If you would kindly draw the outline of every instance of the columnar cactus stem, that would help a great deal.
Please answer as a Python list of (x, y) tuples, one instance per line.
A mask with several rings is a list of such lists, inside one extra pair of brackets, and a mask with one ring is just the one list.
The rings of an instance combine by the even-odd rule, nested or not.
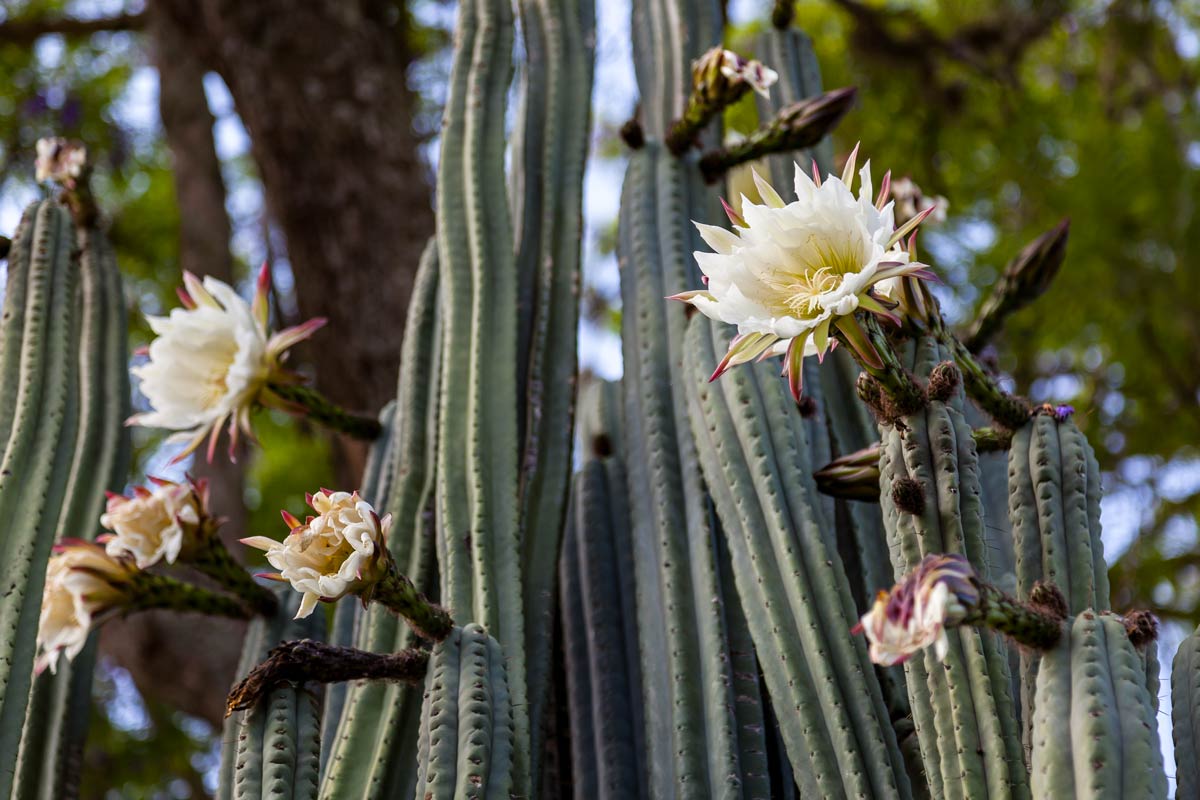
[(1171, 682), (1172, 727), (1175, 757), (1177, 788), (1177, 798), (1200, 796), (1200, 630), (1194, 631), (1181, 642), (1172, 663)]
[(265, 660), (258, 664), (231, 691), (228, 697), (226, 715), (255, 705), (278, 685), (285, 682), (306, 682), (329, 683), (356, 680), (394, 681), (415, 684), (424, 679), (430, 651), (419, 648), (413, 648), (390, 654), (380, 654), (304, 639), (283, 642), (271, 649)]
[(296, 384), (271, 383), (268, 387), (269, 392), (295, 408), (306, 417), (323, 426), (359, 439), (371, 440), (377, 437), (381, 430), (380, 422), (375, 418), (356, 415), (350, 413), (330, 401), (312, 388)]

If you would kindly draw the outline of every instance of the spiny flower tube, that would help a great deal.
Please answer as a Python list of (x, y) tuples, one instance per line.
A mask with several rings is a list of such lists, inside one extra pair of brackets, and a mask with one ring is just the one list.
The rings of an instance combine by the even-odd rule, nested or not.
[(363, 603), (377, 601), (404, 617), (417, 632), (433, 640), (440, 640), (450, 633), (453, 623), (448, 613), (424, 598), (407, 578), (398, 572), (385, 543), (393, 521), (390, 514), (382, 517), (356, 492), (321, 490), (307, 497), (309, 505), (318, 513), (302, 523), (287, 511), (281, 512), (290, 534), (281, 541), (259, 536), (242, 539), (243, 544), (265, 551), (268, 562), (280, 572), (259, 575), (273, 580), (287, 582), (303, 596), (296, 618), (308, 617), (319, 601), (333, 602), (349, 594), (359, 595)]
[(733, 51), (717, 46), (707, 51), (692, 63), (692, 89), (682, 117), (675, 122), (665, 139), (668, 148), (677, 155), (682, 154), (695, 142), (700, 131), (725, 108), (735, 103), (752, 90), (766, 97), (770, 87), (778, 80), (778, 74), (758, 61), (745, 59)]
[(185, 543), (194, 538), (206, 514), (204, 500), (196, 485), (189, 483), (182, 484), (151, 477), (152, 488), (137, 486), (130, 497), (109, 492), (105, 513), (100, 516), (100, 524), (112, 533), (102, 538), (107, 554), (116, 557), (125, 555), (133, 558), (138, 568), (145, 569), (161, 561), (172, 564), (178, 559)]
[(863, 617), (853, 631), (865, 633), (869, 643), (870, 658), (875, 663), (888, 666), (902, 663), (921, 649), (933, 645), (938, 659), (944, 659), (949, 647), (945, 626), (962, 620), (970, 608), (978, 603), (980, 594), (974, 571), (965, 558), (959, 555), (932, 555), (926, 557), (908, 576), (889, 591), (879, 593), (871, 609)]
[(40, 674), (47, 666), (56, 673), (60, 654), (70, 661), (82, 650), (92, 627), (108, 614), (121, 608), (126, 602), (129, 580), (137, 570), (131, 559), (112, 557), (100, 545), (79, 541), (66, 541), (57, 547), (48, 562), (37, 639), (38, 655), (34, 668)]
[(838, 338), (851, 346), (862, 363), (881, 367), (880, 356), (853, 315), (861, 309), (898, 322), (893, 303), (877, 295), (872, 289), (882, 281), (905, 276), (924, 279), (935, 278), (926, 265), (913, 261), (901, 243), (933, 209), (927, 210), (896, 228), (888, 173), (875, 199), (869, 162), (857, 173), (861, 181), (857, 196), (852, 192), (858, 148), (854, 149), (841, 177), (821, 177), (814, 164), (813, 177), (796, 165), (795, 184), (796, 200), (788, 203), (756, 172), (754, 178), (762, 204), (743, 198), (741, 215), (725, 205), (735, 230), (696, 222), (702, 238), (715, 252), (695, 252), (707, 288), (674, 295), (671, 299), (686, 301), (711, 318), (738, 326), (738, 334), (712, 376), (713, 380), (735, 365), (780, 354), (784, 355), (783, 372), (797, 401), (802, 391), (802, 362), (806, 355), (824, 356)]
[(296, 409), (273, 394), (271, 384), (292, 385), (299, 377), (281, 368), (284, 354), (291, 346), (310, 337), (326, 320), (318, 318), (270, 335), (268, 331), (270, 270), (265, 263), (260, 273), (253, 302), (248, 304), (227, 284), (209, 276), (202, 280), (185, 271), (183, 288), (179, 292), (183, 307), (172, 311), (168, 317), (147, 317), (156, 338), (148, 348), (149, 362), (131, 369), (141, 380), (140, 388), (153, 410), (131, 417), (129, 423), (180, 431), (171, 440), (188, 442), (186, 447), (174, 460), (182, 460), (209, 438), (207, 458), (211, 462), (220, 430), (228, 422), (230, 458), (234, 456), (240, 432), (252, 437), (250, 414), (259, 404)]

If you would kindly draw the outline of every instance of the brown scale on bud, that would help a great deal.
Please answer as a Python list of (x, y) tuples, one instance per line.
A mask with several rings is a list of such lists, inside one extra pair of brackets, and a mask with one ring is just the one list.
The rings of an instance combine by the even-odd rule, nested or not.
[(1068, 615), (1068, 608), (1065, 598), (1056, 585), (1040, 581), (1036, 581), (1030, 592), (1028, 603), (1037, 610), (1060, 619), (1065, 619)]
[(920, 481), (911, 477), (905, 477), (896, 480), (893, 484), (892, 491), (892, 499), (897, 509), (903, 512), (918, 516), (925, 512), (925, 493), (924, 488)]
[(929, 399), (944, 403), (949, 402), (954, 395), (961, 383), (961, 374), (955, 364), (949, 361), (945, 361), (936, 365), (931, 372), (928, 381), (927, 392)]
[(621, 127), (619, 133), (620, 136), (627, 146), (634, 150), (639, 150), (643, 148), (645, 144), (645, 136), (644, 131), (640, 122), (635, 116), (626, 121)]
[(802, 395), (797, 402), (797, 408), (802, 418), (809, 419), (813, 417), (817, 414), (818, 409), (816, 401), (810, 396), (806, 395)]
[(1153, 642), (1157, 639), (1159, 622), (1151, 612), (1144, 610), (1137, 610), (1124, 615), (1123, 619), (1125, 628), (1130, 641), (1136, 648), (1140, 648)]

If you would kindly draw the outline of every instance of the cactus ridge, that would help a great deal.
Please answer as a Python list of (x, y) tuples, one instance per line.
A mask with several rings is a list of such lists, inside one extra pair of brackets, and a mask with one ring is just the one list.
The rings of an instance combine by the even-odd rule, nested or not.
[[(122, 488), (130, 456), (129, 436), (122, 422), (129, 414), (129, 388), (126, 358), (126, 317), (120, 277), (110, 244), (98, 229), (90, 228), (75, 234), (81, 251), (77, 314), (79, 323), (73, 328), (71, 351), (78, 354), (78, 379), (73, 384), (76, 433), (64, 497), (54, 529), (56, 535), (92, 539), (98, 531), (98, 511), (103, 507), (104, 491)], [(34, 679), (19, 752), (13, 798), (50, 798), (77, 794), (83, 744), (91, 705), (90, 691), (95, 655), (94, 640), (71, 662), (60, 662), (57, 675), (45, 672)], [(10, 281), (23, 281), (27, 272), (10, 267)]]
[[(373, 489), (383, 512), (393, 514), (394, 521), (388, 545), (398, 564), (408, 565), (403, 572), (414, 580), (418, 589), (432, 596), (436, 587), (433, 575), (432, 514), (438, 412), (441, 326), (437, 248), (432, 242), (423, 253), (408, 311), (390, 445), (379, 455), (378, 482)], [(409, 755), (414, 751), (421, 704), (421, 691), (408, 685), (363, 681), (348, 687), (340, 717), (327, 716), (327, 726), (337, 723), (336, 734), (326, 748), (322, 796), (333, 798), (377, 798), (410, 795), (416, 782), (416, 765)], [(385, 609), (374, 605), (361, 614), (354, 638), (355, 647), (375, 652), (399, 652), (416, 643), (410, 628)], [(338, 605), (355, 606), (350, 600)]]
[(8, 531), (0, 542), (0, 574), (5, 602), (0, 605), (0, 796), (11, 792), (25, 714), (32, 684), (32, 668), (45, 570), (72, 467), (78, 424), (78, 352), (71, 349), (80, 331), (77, 297), (79, 269), (73, 224), (67, 211), (55, 201), (44, 201), (29, 207), (21, 224), (32, 231), (17, 233), (9, 260), (9, 273), (27, 273), (16, 281), (25, 287), (5, 299), (4, 314), (20, 317), (21, 327), (2, 342), (4, 368), (15, 366), (14, 392), (6, 391), (0, 401), (9, 424), (2, 433), (6, 443), (0, 463), (0, 509)]
[(1070, 633), (1053, 649), (1042, 655), (1038, 670), (1033, 724), (1032, 785), (1035, 797), (1120, 798), (1166, 798), (1167, 786), (1158, 739), (1156, 717), (1147, 686), (1142, 657), (1129, 641), (1121, 616), (1088, 610), (1069, 621)]
[(1200, 631), (1194, 631), (1181, 642), (1172, 663), (1171, 687), (1172, 715), (1172, 730), (1175, 752), (1177, 798), (1200, 796)]
[[(837, 554), (820, 534), (803, 425), (770, 367), (740, 369), (709, 385), (703, 368), (728, 346), (729, 332), (698, 316), (689, 327), (685, 366), (692, 409), (693, 431), (700, 447), (701, 463), (725, 530), (740, 596), (750, 619), (750, 630), (761, 659), (768, 687), (779, 706), (784, 738), (795, 764), (799, 753), (807, 751), (812, 780), (823, 797), (902, 797), (911, 796), (895, 736), (863, 644), (844, 635), (857, 616)], [(784, 698), (794, 699), (795, 707), (783, 711)]]
[[(969, 628), (960, 628), (950, 635), (950, 650), (943, 664), (929, 650), (904, 663), (911, 705), (930, 790), (934, 797), (1028, 797), (1027, 777), (1012, 701), (1011, 677), (1007, 658), (995, 637)], [(960, 385), (946, 402), (930, 399), (924, 408), (901, 419), (898, 425), (881, 425), (881, 503), (897, 576), (907, 573), (928, 553), (953, 552), (965, 554), (985, 580), (988, 572), (975, 447), (963, 415), (964, 396)], [(906, 341), (902, 361), (922, 382), (950, 353), (933, 336)], [(901, 479), (916, 479), (926, 490), (924, 510), (918, 514), (902, 512), (892, 498), (891, 487)]]
[(514, 140), (512, 176), (518, 286), (518, 422), (522, 424), (520, 474), (522, 550), (521, 560), (531, 728), (531, 774), (538, 775), (541, 754), (542, 724), (550, 687), (550, 647), (554, 630), (554, 601), (558, 559), (570, 485), (576, 381), (584, 167), (588, 148), (595, 41), (595, 9), (593, 0), (520, 0), (517, 5), (526, 52), (519, 130)]
[[(216, 800), (257, 800), (261, 798), (292, 798), (296, 800), (316, 800), (320, 765), (322, 696), (324, 688), (319, 684), (306, 683), (301, 685), (283, 684), (274, 690), (253, 708), (233, 715), (226, 719), (222, 735), (222, 756)], [(301, 595), (285, 588), (278, 591), (279, 606), (272, 618), (256, 617), (248, 627), (238, 667), (239, 680), (267, 656), (268, 652), (282, 641), (309, 638), (321, 638), (324, 634), (324, 614), (314, 614), (300, 621), (293, 618), (299, 607)]]
[(507, 800), (513, 791), (514, 728), (509, 687), (502, 648), (482, 627), (473, 623), (454, 631), (434, 648), (427, 677), (418, 742), (418, 772), (415, 797), (419, 800), (448, 800), (452, 798), (485, 798), (489, 800)]

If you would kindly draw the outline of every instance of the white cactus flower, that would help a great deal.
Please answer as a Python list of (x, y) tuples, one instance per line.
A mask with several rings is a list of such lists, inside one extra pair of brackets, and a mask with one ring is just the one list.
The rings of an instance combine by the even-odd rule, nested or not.
[(932, 645), (939, 661), (944, 659), (949, 649), (946, 626), (962, 619), (968, 606), (978, 602), (978, 592), (973, 571), (966, 559), (956, 555), (932, 555), (926, 557), (916, 569), (889, 592), (880, 592), (873, 605), (854, 630), (865, 634), (869, 643), (869, 655), (873, 663), (888, 666), (902, 663), (919, 651)]
[(60, 655), (70, 661), (83, 649), (89, 632), (101, 616), (120, 607), (126, 597), (120, 585), (134, 568), (129, 561), (110, 557), (100, 545), (80, 541), (69, 541), (57, 546), (47, 565), (37, 640), (38, 654), (34, 669), (39, 673), (47, 667), (55, 673)]
[(324, 489), (307, 499), (318, 515), (302, 523), (286, 511), (282, 514), (291, 531), (281, 542), (261, 535), (240, 540), (246, 545), (266, 551), (267, 561), (280, 572), (259, 576), (286, 582), (304, 595), (296, 619), (310, 615), (319, 600), (334, 601), (348, 594), (355, 594), (371, 586), (386, 574), (391, 564), (385, 541), (392, 522), (390, 514), (380, 518), (371, 506), (356, 493), (336, 492)]
[(764, 97), (769, 97), (769, 89), (778, 79), (778, 73), (756, 60), (748, 60), (730, 50), (723, 50), (720, 71), (723, 76), (732, 81), (743, 81), (756, 92)]
[(895, 319), (890, 307), (871, 291), (878, 282), (901, 276), (933, 278), (925, 265), (910, 260), (910, 253), (900, 247), (903, 238), (923, 220), (922, 214), (897, 229), (888, 197), (890, 177), (885, 176), (880, 193), (874, 200), (869, 161), (858, 174), (862, 181), (856, 197), (852, 189), (857, 147), (840, 178), (828, 175), (823, 181), (814, 166), (813, 178), (798, 166), (795, 171), (796, 200), (786, 204), (772, 186), (755, 172), (754, 177), (762, 204), (742, 198), (740, 215), (726, 207), (735, 230), (695, 222), (704, 241), (716, 252), (695, 252), (707, 289), (681, 293), (671, 298), (689, 302), (708, 317), (737, 326), (739, 334), (713, 375), (713, 380), (730, 367), (761, 357), (785, 353), (785, 371), (797, 399), (801, 389), (802, 359), (807, 355), (823, 356), (830, 346), (832, 328), (840, 331), (866, 361), (878, 362), (878, 356), (853, 316), (859, 308)]
[(191, 483), (176, 483), (151, 477), (150, 481), (155, 484), (154, 488), (135, 487), (132, 498), (109, 493), (105, 513), (100, 516), (100, 524), (113, 533), (104, 539), (106, 551), (111, 556), (131, 555), (139, 569), (145, 569), (164, 559), (169, 565), (175, 562), (188, 539), (194, 535), (206, 515), (202, 493)]
[(189, 272), (184, 274), (185, 288), (178, 292), (185, 307), (173, 310), (168, 317), (147, 317), (156, 338), (148, 348), (149, 362), (130, 370), (141, 379), (140, 388), (153, 410), (130, 417), (131, 424), (181, 431), (173, 439), (189, 442), (175, 460), (183, 459), (209, 437), (208, 458), (211, 462), (220, 430), (228, 420), (231, 458), (240, 432), (251, 435), (250, 412), (260, 403), (273, 402), (266, 385), (272, 379), (291, 380), (280, 368), (281, 358), (286, 349), (312, 335), (325, 321), (319, 318), (269, 336), (268, 313), (269, 270), (265, 264), (260, 274), (253, 304), (246, 303), (228, 284), (208, 276), (202, 282)]
[(57, 137), (39, 139), (36, 144), (35, 177), (38, 182), (55, 181), (68, 186), (72, 185), (75, 179), (80, 177), (86, 164), (87, 154), (86, 148), (81, 144)]

